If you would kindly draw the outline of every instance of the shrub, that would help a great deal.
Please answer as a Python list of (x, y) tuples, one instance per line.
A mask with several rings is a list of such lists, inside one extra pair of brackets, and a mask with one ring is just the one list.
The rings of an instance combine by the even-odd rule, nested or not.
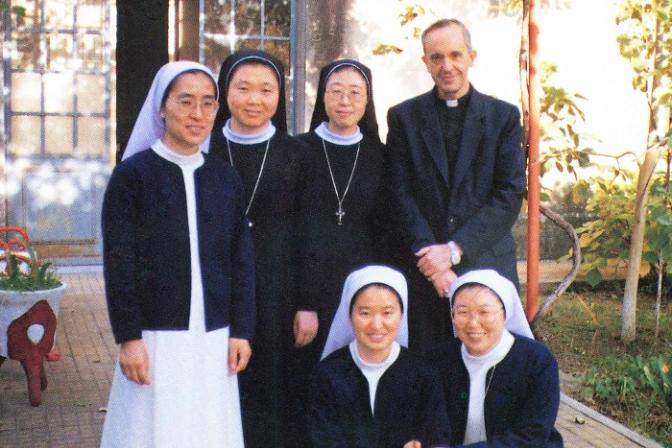
[[(633, 174), (621, 171), (623, 182), (612, 179), (596, 178), (594, 182), (596, 188), (587, 204), (587, 211), (595, 215), (595, 219), (587, 222), (577, 229), (582, 249), (582, 267), (586, 272), (586, 280), (593, 287), (602, 280), (602, 271), (606, 269), (616, 269), (626, 263), (629, 257), (629, 250), (634, 216), (632, 212), (635, 206), (636, 180)], [(640, 267), (640, 278), (658, 269), (658, 254), (662, 255), (664, 273), (668, 278), (672, 273), (672, 213), (669, 206), (672, 195), (663, 185), (662, 176), (654, 178), (648, 205), (648, 216), (645, 235), (644, 250)]]

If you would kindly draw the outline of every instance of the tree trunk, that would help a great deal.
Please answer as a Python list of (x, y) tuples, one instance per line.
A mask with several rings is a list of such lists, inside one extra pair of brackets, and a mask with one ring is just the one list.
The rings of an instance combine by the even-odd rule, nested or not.
[(641, 261), (646, 223), (649, 186), (653, 172), (660, 156), (660, 150), (659, 145), (647, 150), (639, 174), (632, 235), (623, 301), (621, 338), (623, 342), (632, 342), (636, 337), (636, 316), (637, 294)]

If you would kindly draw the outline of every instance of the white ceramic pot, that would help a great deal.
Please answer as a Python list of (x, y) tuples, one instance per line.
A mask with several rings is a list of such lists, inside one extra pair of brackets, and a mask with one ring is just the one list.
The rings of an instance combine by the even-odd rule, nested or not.
[(49, 304), (53, 311), (55, 316), (58, 317), (61, 302), (66, 288), (65, 283), (59, 287), (47, 290), (30, 291), (0, 290), (0, 356), (7, 357), (7, 330), (10, 324), (16, 319), (20, 317), (32, 308), (38, 302), (45, 299)]

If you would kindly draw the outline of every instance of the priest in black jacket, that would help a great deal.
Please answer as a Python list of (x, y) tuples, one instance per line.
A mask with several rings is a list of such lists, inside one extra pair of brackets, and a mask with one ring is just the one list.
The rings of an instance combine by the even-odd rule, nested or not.
[(402, 258), (406, 260), (411, 294), (409, 318), (411, 348), (425, 348), (451, 335), (449, 308), (444, 298), (445, 291), (458, 274), (474, 268), (492, 268), (517, 285), (516, 248), (511, 229), (517, 218), (525, 192), (526, 178), (519, 110), (516, 106), (478, 92), (469, 82), (468, 72), (476, 57), (467, 28), (460, 21), (443, 19), (433, 24), (423, 34), (424, 62), (435, 83), (433, 90), (392, 107), (389, 111), (387, 144), (391, 174), (390, 181), (396, 204), (400, 236), (403, 241)]

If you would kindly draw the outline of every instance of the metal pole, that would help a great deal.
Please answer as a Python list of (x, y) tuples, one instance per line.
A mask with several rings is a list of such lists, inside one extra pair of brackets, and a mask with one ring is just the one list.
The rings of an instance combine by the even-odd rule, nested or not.
[(526, 303), (526, 317), (531, 322), (539, 307), (539, 261), (540, 253), (539, 246), (540, 224), (540, 183), (539, 140), (540, 92), (540, 74), (538, 70), (540, 63), (538, 52), (538, 37), (539, 33), (538, 16), (541, 0), (530, 0), (529, 5), (529, 100), (530, 112), (529, 123), (530, 127), (529, 136), (528, 171), (528, 245)]

